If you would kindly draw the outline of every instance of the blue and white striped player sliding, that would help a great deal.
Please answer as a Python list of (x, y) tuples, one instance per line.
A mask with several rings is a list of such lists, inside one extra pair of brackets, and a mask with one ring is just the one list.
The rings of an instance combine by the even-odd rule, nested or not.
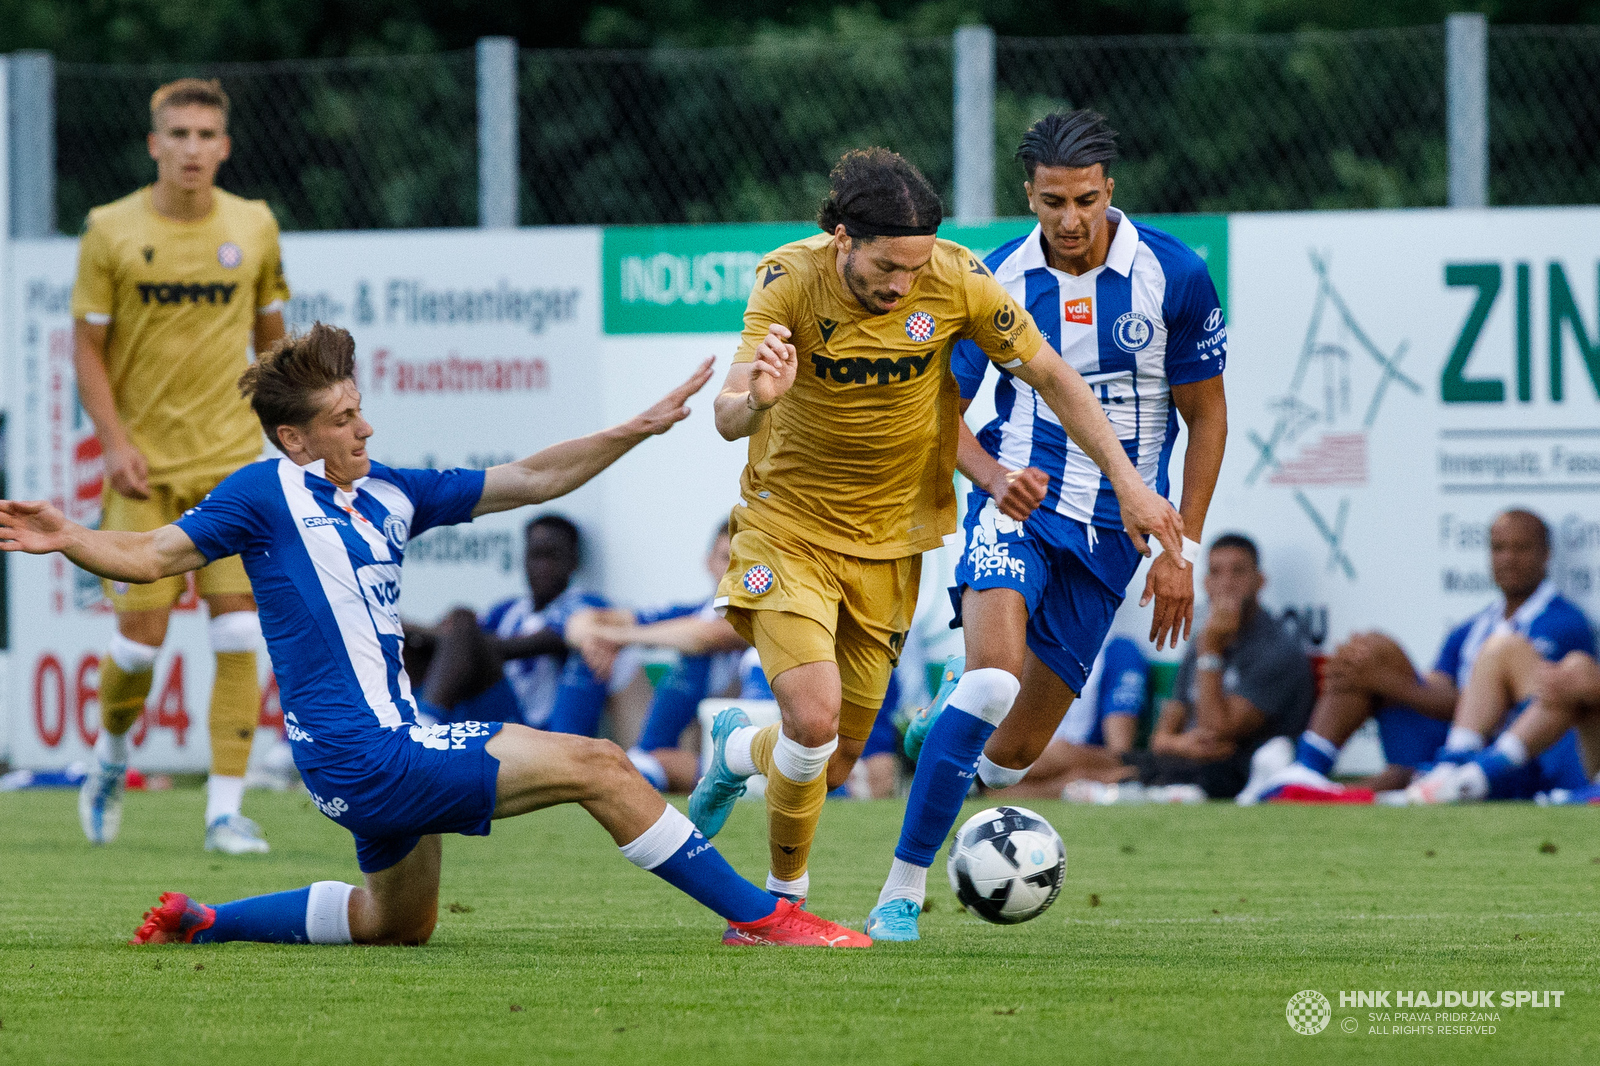
[(627, 859), (667, 881), (729, 921), (725, 943), (864, 947), (872, 941), (778, 899), (738, 876), (681, 812), (667, 806), (614, 743), (544, 732), (514, 724), (468, 722), (422, 727), (401, 657), (403, 634), (397, 608), (405, 546), (424, 530), (559, 497), (583, 484), (647, 437), (664, 432), (690, 413), (684, 403), (710, 379), (711, 360), (658, 403), (623, 425), (487, 470), (395, 470), (371, 461), (365, 449), (373, 428), (364, 420), (354, 379), (353, 340), (346, 331), (321, 325), (265, 353), (239, 382), (282, 457), (241, 468), (176, 523), (145, 533), (106, 532), (75, 525), (48, 503), (0, 501), (0, 550), (63, 554), (82, 568), (113, 580), (146, 582), (240, 554), (256, 595), (298, 769), (320, 811), (353, 833), (364, 887), (332, 882), (211, 906), (167, 892), (136, 933), (135, 943), (223, 941), (398, 944), (426, 942), (436, 920), (442, 833), (488, 835), (492, 821), (564, 802), (579, 802), (608, 830)]

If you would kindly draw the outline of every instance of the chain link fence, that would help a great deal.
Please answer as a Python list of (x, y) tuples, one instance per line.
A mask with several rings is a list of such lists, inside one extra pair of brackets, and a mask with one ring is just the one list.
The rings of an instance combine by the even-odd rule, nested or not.
[(1490, 150), (1490, 202), (1499, 205), (1538, 205), (1564, 203), (1600, 203), (1600, 27), (1547, 28), (1509, 27), (1488, 32), (1488, 63)]
[[(1023, 128), (1051, 108), (1091, 106), (1105, 112), (1122, 135), (1123, 160), (1116, 169), (1119, 203), (1140, 212), (1233, 211), (1442, 205), (1447, 193), (1443, 27), (1411, 29), (1265, 36), (999, 39), (996, 45), (996, 210), (1001, 215), (1025, 213), (1021, 168), (1010, 158)], [(753, 221), (812, 218), (833, 162), (847, 148), (879, 143), (908, 155), (949, 199), (954, 185), (951, 40), (888, 37), (867, 43), (776, 41), (730, 50), (522, 51), (518, 59), (519, 221), (526, 225)], [(270, 202), (285, 229), (469, 226), (477, 222), (476, 74), (471, 51), (428, 56), (228, 65), (204, 68), (56, 65), (57, 206), (62, 229), (75, 230), (90, 206), (117, 198), (154, 177), (144, 144), (150, 91), (183, 73), (221, 77), (234, 102), (234, 155), (221, 174), (224, 188)], [(1600, 27), (1555, 29), (1490, 28), (1488, 61), (1492, 204), (1600, 203)]]
[(472, 51), (410, 57), (362, 58), (198, 67), (56, 64), (57, 215), (62, 229), (75, 232), (91, 207), (117, 198), (155, 178), (146, 146), (150, 95), (159, 85), (182, 76), (219, 77), (230, 98), (233, 151), (218, 180), (228, 191), (269, 202), (283, 229), (346, 229), (466, 226), (477, 222), (476, 155), (476, 99)]

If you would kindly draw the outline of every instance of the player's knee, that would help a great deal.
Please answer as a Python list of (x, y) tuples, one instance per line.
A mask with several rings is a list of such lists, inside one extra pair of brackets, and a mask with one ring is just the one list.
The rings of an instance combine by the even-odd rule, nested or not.
[(1576, 712), (1592, 712), (1600, 709), (1600, 665), (1590, 656), (1581, 652), (1570, 652), (1553, 666), (1541, 693), (1546, 701), (1564, 710)]
[(600, 796), (613, 794), (618, 787), (643, 779), (638, 770), (621, 747), (610, 740), (590, 738), (577, 738), (577, 759), (582, 780), (588, 785), (593, 795)]
[(991, 725), (998, 726), (1005, 718), (1020, 691), (1020, 680), (1008, 671), (990, 667), (966, 671), (962, 676), (949, 701), (950, 707), (959, 709), (982, 719)]
[(440, 622), (440, 629), (448, 634), (459, 634), (469, 631), (475, 631), (479, 628), (477, 618), (471, 610), (463, 607), (457, 607), (448, 612)]
[(1486, 639), (1479, 654), (1478, 662), (1491, 661), (1502, 661), (1508, 656), (1516, 653), (1519, 648), (1526, 643), (1524, 638), (1514, 633), (1498, 633)]

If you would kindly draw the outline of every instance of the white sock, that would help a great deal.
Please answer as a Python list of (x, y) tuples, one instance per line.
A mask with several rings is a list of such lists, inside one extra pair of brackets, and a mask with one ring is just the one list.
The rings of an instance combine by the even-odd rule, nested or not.
[(103, 764), (125, 766), (128, 760), (128, 743), (126, 734), (112, 734), (103, 730), (95, 748), (98, 760)]
[(319, 881), (310, 886), (306, 915), (307, 937), (312, 944), (352, 944), (349, 920), (349, 900), (355, 886), (339, 881)]
[(1458, 770), (1459, 776), (1457, 780), (1463, 798), (1471, 800), (1482, 800), (1487, 797), (1490, 787), (1486, 776), (1480, 764), (1474, 761), (1462, 764)]
[(1005, 789), (1022, 781), (1031, 768), (1031, 764), (1021, 769), (1014, 769), (1002, 766), (990, 760), (985, 753), (979, 757), (978, 776), (985, 786), (992, 789)]
[(108, 646), (108, 654), (123, 671), (131, 674), (151, 670), (160, 652), (159, 646), (149, 646), (130, 640), (119, 633), (113, 635)]
[(1445, 743), (1445, 750), (1449, 752), (1473, 752), (1481, 750), (1484, 746), (1484, 737), (1471, 729), (1455, 725), (1451, 725)]
[(725, 760), (729, 769), (735, 774), (744, 777), (753, 776), (759, 772), (752, 760), (751, 748), (754, 738), (759, 731), (757, 727), (749, 726), (736, 729), (729, 735), (725, 745)]
[(815, 780), (824, 774), (831, 756), (838, 746), (838, 737), (818, 746), (808, 748), (781, 732), (772, 754), (773, 769), (791, 781), (800, 784)]
[(1336, 760), (1339, 754), (1339, 748), (1326, 738), (1307, 728), (1301, 735), (1300, 739), (1329, 758)]
[(205, 823), (209, 826), (219, 817), (230, 814), (240, 814), (244, 787), (244, 777), (239, 777), (210, 774), (207, 780), (207, 803), (205, 817)]
[(927, 868), (916, 866), (895, 857), (879, 898), (879, 904), (895, 899), (907, 899), (921, 906), (925, 900)]
[(794, 880), (786, 881), (778, 878), (769, 871), (766, 882), (766, 890), (771, 893), (784, 895), (802, 899), (807, 896), (809, 887), (809, 872), (804, 873)]
[(1506, 732), (1499, 737), (1492, 747), (1501, 754), (1515, 767), (1521, 767), (1529, 761), (1530, 755), (1525, 743), (1521, 738), (1510, 732)]
[(652, 870), (673, 856), (695, 832), (692, 822), (677, 808), (667, 805), (656, 822), (632, 841), (619, 847), (623, 856), (644, 870)]

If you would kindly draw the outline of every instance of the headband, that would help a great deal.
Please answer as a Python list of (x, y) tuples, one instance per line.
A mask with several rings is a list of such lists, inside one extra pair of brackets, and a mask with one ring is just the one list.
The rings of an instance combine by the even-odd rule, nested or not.
[(937, 225), (929, 226), (880, 225), (849, 220), (843, 220), (847, 234), (853, 238), (874, 237), (891, 237), (937, 235)]

